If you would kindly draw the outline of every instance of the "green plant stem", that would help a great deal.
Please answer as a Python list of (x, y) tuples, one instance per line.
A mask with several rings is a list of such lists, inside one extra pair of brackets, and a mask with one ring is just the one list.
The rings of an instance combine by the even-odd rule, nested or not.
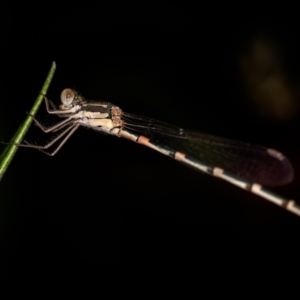
[[(1, 156), (0, 165), (0, 181), (12, 160), (18, 148), (17, 144), (21, 143), (32, 122), (32, 118), (28, 115), (24, 122), (19, 128), (10, 142), (10, 143), (6, 148)], [(57, 63), (53, 62), (51, 68), (43, 85), (41, 91), (36, 100), (33, 106), (30, 111), (30, 115), (35, 115), (38, 109), (42, 102), (43, 98), (46, 94), (51, 82), (56, 68), (56, 64)]]

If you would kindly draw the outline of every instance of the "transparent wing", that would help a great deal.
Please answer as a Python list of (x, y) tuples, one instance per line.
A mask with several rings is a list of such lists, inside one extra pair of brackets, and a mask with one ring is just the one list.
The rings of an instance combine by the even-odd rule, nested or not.
[(199, 160), (204, 163), (213, 167), (217, 166), (234, 175), (251, 182), (255, 182), (265, 186), (280, 186), (288, 183), (293, 179), (294, 173), (290, 162), (284, 155), (276, 150), (264, 147), (200, 133), (186, 131), (183, 129), (152, 119), (145, 117), (124, 113), (125, 128), (137, 132), (144, 134), (157, 144), (168, 146), (174, 150), (182, 152)]

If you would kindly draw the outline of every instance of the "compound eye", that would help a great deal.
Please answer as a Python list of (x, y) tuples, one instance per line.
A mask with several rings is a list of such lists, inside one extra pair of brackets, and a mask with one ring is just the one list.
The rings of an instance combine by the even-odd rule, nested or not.
[(70, 106), (72, 103), (75, 97), (75, 94), (73, 90), (68, 88), (66, 89), (64, 89), (61, 94), (61, 102), (66, 106)]

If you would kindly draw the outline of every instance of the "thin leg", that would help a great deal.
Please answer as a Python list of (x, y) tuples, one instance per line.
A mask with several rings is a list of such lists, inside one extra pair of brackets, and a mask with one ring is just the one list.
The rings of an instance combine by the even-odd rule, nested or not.
[(31, 148), (40, 149), (47, 149), (52, 146), (52, 145), (58, 141), (70, 131), (71, 132), (74, 127), (80, 124), (71, 124), (71, 125), (56, 137), (51, 141), (45, 145), (44, 146), (38, 145), (33, 145), (29, 144), (25, 145), (20, 144), (19, 146), (27, 147)]
[[(71, 136), (80, 126), (80, 124), (74, 124), (76, 125), (72, 126), (63, 132), (63, 134), (64, 134), (70, 130), (71, 127), (71, 130), (67, 135), (57, 147), (54, 151), (49, 153), (49, 152), (43, 150), (43, 149), (47, 149), (49, 147), (58, 140), (64, 135), (61, 135), (56, 138), (53, 141), (42, 148), (37, 148), (40, 146), (35, 147), (34, 145), (30, 145), (28, 142), (24, 141), (27, 145), (24, 145), (24, 147), (29, 147), (34, 148), (49, 156), (54, 156), (62, 147)], [(50, 143), (51, 145), (49, 145)]]
[(73, 120), (75, 115), (73, 115), (56, 124), (51, 127), (47, 128), (42, 125), (34, 116), (28, 113), (29, 116), (33, 119), (35, 123), (43, 132), (47, 133), (52, 132), (56, 132), (56, 131), (61, 129), (66, 126), (67, 123), (71, 121), (75, 121)]
[(44, 97), (45, 103), (47, 112), (50, 114), (62, 115), (70, 113), (74, 113), (73, 107), (69, 109), (65, 110), (56, 110), (58, 109), (51, 110), (49, 106), (49, 101), (45, 95)]
[(48, 100), (53, 110), (57, 110), (57, 109), (54, 103), (50, 100)]
[(6, 143), (2, 142), (2, 143), (6, 144), (10, 144), (15, 145), (21, 147), (31, 148), (38, 149), (47, 149), (50, 147), (64, 136), (69, 132), (75, 132), (71, 130), (75, 127), (81, 126), (79, 125), (81, 124), (73, 123), (66, 129), (51, 141), (45, 145), (44, 146), (40, 145), (33, 145), (29, 143), (26, 141), (24, 141), (25, 144)]
[(74, 120), (72, 120), (64, 124), (58, 128), (57, 128), (50, 132), (56, 133), (55, 132), (59, 131), (64, 128), (70, 125), (70, 124), (74, 122)]

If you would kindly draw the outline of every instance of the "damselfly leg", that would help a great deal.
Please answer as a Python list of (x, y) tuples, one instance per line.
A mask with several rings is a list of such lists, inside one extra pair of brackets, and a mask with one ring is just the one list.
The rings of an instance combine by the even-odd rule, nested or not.
[(74, 123), (74, 116), (69, 117), (58, 123), (52, 126), (47, 128), (48, 127), (43, 126), (36, 118), (28, 113), (28, 114), (33, 120), (36, 126), (38, 126), (43, 132), (47, 133), (52, 132), (56, 132), (69, 125), (71, 124), (69, 123)]
[[(65, 124), (60, 128), (68, 126), (67, 125), (69, 126), (57, 136), (45, 145), (35, 145), (31, 144), (25, 140), (24, 139), (24, 144), (12, 144), (21, 147), (31, 148), (36, 149), (50, 156), (54, 156), (61, 148), (72, 135), (80, 126), (81, 125), (74, 121), (70, 124)], [(44, 151), (44, 150), (49, 148), (57, 142), (63, 138), (64, 136), (64, 138), (59, 144), (54, 151), (50, 152)], [(52, 130), (54, 131), (44, 131), (47, 132), (54, 132), (58, 130), (56, 129)], [(5, 144), (9, 144), (10, 143), (6, 143), (2, 142)]]
[[(63, 129), (66, 127), (68, 127), (48, 143), (44, 145), (34, 145), (24, 140), (24, 144), (16, 144), (17, 146), (36, 149), (50, 156), (54, 156), (77, 129), (80, 125), (78, 120), (81, 116), (73, 112), (79, 109), (77, 106), (74, 110), (74, 106), (69, 106), (70, 99), (74, 100), (75, 95), (73, 92), (66, 95), (66, 93), (62, 94), (62, 104), (58, 111), (52, 101), (48, 100), (45, 95), (44, 98), (46, 109), (49, 114), (54, 114), (65, 119), (48, 128), (44, 126), (32, 115), (28, 114), (33, 120), (36, 125), (45, 133), (54, 133)], [(59, 144), (54, 151), (50, 152), (44, 151), (62, 139), (63, 139)], [(51, 110), (49, 106), (49, 102), (52, 108)], [(64, 99), (68, 101), (63, 101)]]
[[(81, 125), (77, 123), (73, 123), (62, 132), (50, 142), (43, 146), (29, 144), (27, 141), (23, 141), (27, 144), (19, 144), (18, 146), (26, 147), (29, 148), (33, 148), (38, 150), (50, 156), (54, 156), (79, 127)], [(47, 149), (63, 138), (64, 136), (64, 138), (59, 144), (54, 151), (50, 152), (45, 151), (43, 150)]]

